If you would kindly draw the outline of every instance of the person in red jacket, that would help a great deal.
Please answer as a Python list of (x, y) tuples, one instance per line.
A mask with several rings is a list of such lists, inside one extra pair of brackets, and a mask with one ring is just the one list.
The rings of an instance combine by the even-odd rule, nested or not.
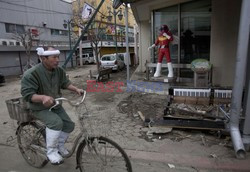
[(148, 50), (152, 49), (154, 47), (159, 45), (159, 49), (158, 60), (156, 71), (154, 75), (154, 77), (159, 77), (161, 74), (161, 69), (163, 57), (165, 56), (167, 60), (168, 69), (169, 73), (168, 72), (168, 77), (173, 77), (173, 69), (171, 61), (169, 46), (169, 44), (172, 40), (173, 42), (173, 36), (169, 29), (167, 25), (162, 25), (160, 29), (160, 34), (157, 39), (155, 43), (156, 44), (154, 44), (148, 48)]

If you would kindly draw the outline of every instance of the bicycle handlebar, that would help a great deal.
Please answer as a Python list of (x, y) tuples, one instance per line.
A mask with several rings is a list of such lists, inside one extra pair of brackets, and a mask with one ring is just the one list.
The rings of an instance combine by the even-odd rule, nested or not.
[(50, 111), (54, 108), (60, 104), (60, 101), (66, 101), (72, 106), (78, 106), (82, 103), (83, 103), (84, 100), (86, 96), (86, 92), (84, 89), (83, 92), (84, 90), (83, 95), (81, 101), (76, 103), (75, 104), (71, 102), (71, 101), (66, 98), (62, 97), (58, 98), (55, 99), (55, 105), (54, 105), (48, 110)]

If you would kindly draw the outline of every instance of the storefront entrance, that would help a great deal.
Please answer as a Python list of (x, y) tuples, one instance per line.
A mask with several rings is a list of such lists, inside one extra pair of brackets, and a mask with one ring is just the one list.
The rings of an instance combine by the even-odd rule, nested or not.
[[(193, 77), (193, 73), (190, 68), (184, 66), (187, 64), (190, 64), (194, 59), (201, 58), (209, 60), (210, 58), (210, 49), (211, 27), (211, 0), (197, 0), (199, 1), (194, 1), (156, 10), (152, 12), (153, 18), (152, 26), (153, 28), (153, 35), (152, 39), (154, 43), (159, 33), (160, 25), (166, 24), (169, 28), (173, 35), (175, 40), (171, 43), (170, 47), (170, 51), (172, 63), (178, 64), (182, 64), (183, 68), (175, 69), (175, 76), (177, 76), (177, 80), (181, 82), (190, 82)], [(157, 49), (156, 49), (153, 57), (152, 62), (157, 62)], [(166, 63), (166, 59), (164, 59), (163, 63)], [(167, 73), (167, 69), (165, 72)]]

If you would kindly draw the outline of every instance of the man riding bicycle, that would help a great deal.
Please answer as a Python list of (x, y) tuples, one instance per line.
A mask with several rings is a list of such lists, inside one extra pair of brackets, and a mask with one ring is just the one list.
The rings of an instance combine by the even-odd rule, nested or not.
[(46, 47), (44, 48), (37, 48), (37, 53), (41, 61), (41, 62), (24, 73), (24, 75), (21, 81), (21, 93), (24, 99), (28, 102), (28, 106), (32, 111), (35, 118), (43, 122), (46, 126), (46, 138), (47, 156), (51, 163), (55, 165), (61, 164), (63, 161), (63, 157), (70, 153), (68, 151), (64, 146), (65, 143), (69, 135), (74, 129), (75, 124), (69, 117), (62, 106), (60, 105), (50, 111), (50, 107), (55, 104), (54, 99), (61, 97), (61, 89), (67, 89), (75, 92), (80, 95), (84, 91), (74, 86), (66, 76), (65, 72), (60, 66), (58, 68), (60, 51), (55, 49), (54, 47)]

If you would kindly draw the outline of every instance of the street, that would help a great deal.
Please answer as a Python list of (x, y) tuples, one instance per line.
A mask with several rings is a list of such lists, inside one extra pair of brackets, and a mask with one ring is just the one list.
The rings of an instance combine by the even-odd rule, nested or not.
[[(137, 112), (140, 111), (146, 115), (150, 114), (153, 117), (160, 117), (166, 104), (165, 99), (165, 95), (161, 95), (138, 92), (126, 92), (126, 83), (121, 88), (122, 92), (87, 92), (86, 105), (89, 112), (98, 115), (103, 115), (107, 121), (108, 132), (102, 133), (116, 142), (124, 149), (130, 158), (132, 163), (133, 171), (138, 172), (155, 172), (178, 171), (250, 171), (250, 166), (249, 161), (250, 157), (248, 153), (246, 160), (237, 160), (234, 155), (232, 145), (228, 137), (220, 139), (212, 134), (199, 131), (193, 131), (173, 130), (169, 133), (161, 135), (154, 135), (150, 138), (147, 134), (150, 128), (144, 126)], [(66, 171), (74, 171), (76, 166), (75, 155), (67, 160), (61, 166), (54, 166), (47, 164), (43, 169), (36, 169), (28, 165), (22, 157), (16, 142), (15, 130), (17, 126), (15, 121), (9, 118), (5, 102), (6, 100), (20, 96), (20, 78), (9, 78), (4, 86), (0, 87), (1, 98), (0, 107), (0, 131), (1, 135), (0, 142), (0, 171), (7, 172)], [(79, 68), (67, 71), (69, 75), (70, 80), (77, 85), (87, 89), (88, 73), (89, 69), (93, 70), (97, 67), (94, 65), (85, 65), (84, 68)], [(110, 81), (117, 82), (125, 82), (126, 71), (112, 73)], [(68, 140), (67, 146), (71, 146), (79, 128), (78, 124), (75, 130), (70, 136)], [(64, 106), (73, 120), (78, 122), (72, 110), (65, 102)], [(66, 97), (73, 98), (76, 96), (66, 91), (62, 93)]]

